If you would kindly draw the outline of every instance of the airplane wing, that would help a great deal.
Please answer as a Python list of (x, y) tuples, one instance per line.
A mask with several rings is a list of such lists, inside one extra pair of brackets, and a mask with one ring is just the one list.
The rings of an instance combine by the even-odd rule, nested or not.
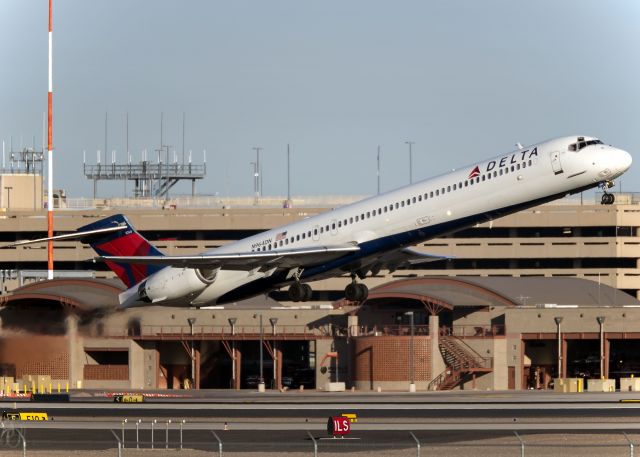
[(377, 258), (370, 264), (366, 267), (371, 271), (378, 271), (382, 269), (389, 270), (391, 273), (399, 268), (429, 262), (451, 259), (452, 257), (436, 255), (421, 252), (408, 248), (404, 248), (398, 250), (386, 253)]
[(220, 268), (228, 270), (243, 270), (247, 271), (259, 268), (267, 270), (274, 268), (293, 268), (303, 266), (307, 267), (323, 263), (360, 250), (358, 246), (351, 244), (323, 246), (309, 248), (304, 248), (285, 250), (258, 252), (249, 252), (210, 254), (187, 256), (101, 256), (93, 259), (97, 262), (109, 262), (195, 268)]

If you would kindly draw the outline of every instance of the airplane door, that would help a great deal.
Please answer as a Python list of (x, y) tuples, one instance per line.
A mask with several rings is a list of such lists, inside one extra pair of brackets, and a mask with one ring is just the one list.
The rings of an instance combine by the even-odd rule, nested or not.
[(560, 159), (560, 152), (556, 151), (555, 151), (551, 153), (551, 160), (552, 168), (555, 174), (559, 174), (563, 173), (563, 171)]

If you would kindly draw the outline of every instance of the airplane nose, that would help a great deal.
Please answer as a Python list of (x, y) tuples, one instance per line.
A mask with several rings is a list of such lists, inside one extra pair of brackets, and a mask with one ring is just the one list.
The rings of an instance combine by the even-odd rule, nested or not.
[(632, 156), (626, 151), (620, 149), (616, 149), (616, 160), (615, 158), (616, 163), (616, 167), (619, 173), (622, 173), (629, 169), (632, 163)]

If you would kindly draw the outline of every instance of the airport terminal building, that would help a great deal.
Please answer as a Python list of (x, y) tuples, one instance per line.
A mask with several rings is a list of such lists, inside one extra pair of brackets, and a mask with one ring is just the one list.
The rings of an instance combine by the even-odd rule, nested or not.
[[(0, 375), (30, 382), (46, 383), (106, 389), (254, 388), (262, 375), (268, 388), (328, 388), (328, 382), (345, 382), (347, 388), (406, 390), (412, 381), (418, 390), (471, 389), (550, 389), (554, 377), (617, 378), (640, 374), (640, 302), (636, 299), (640, 286), (640, 237), (640, 210), (632, 195), (622, 194), (614, 205), (605, 206), (568, 201), (538, 207), (425, 243), (418, 249), (453, 258), (392, 272), (383, 271), (365, 280), (371, 291), (365, 303), (345, 302), (342, 292), (350, 277), (315, 282), (313, 300), (303, 304), (289, 303), (285, 291), (208, 309), (140, 308), (123, 311), (117, 309), (117, 296), (125, 287), (100, 265), (85, 262), (94, 256), (92, 249), (72, 241), (55, 243), (56, 266), (61, 275), (52, 281), (35, 281), (46, 267), (46, 249), (36, 245), (4, 250), (0, 263), (2, 273)], [(330, 209), (294, 204), (292, 208), (266, 207), (197, 207), (178, 204), (157, 208), (99, 208), (56, 212), (56, 228), (61, 234), (113, 213), (124, 212), (144, 236), (168, 254), (192, 254)], [(47, 221), (42, 212), (10, 209), (4, 213), (0, 236), (3, 243), (43, 236)]]

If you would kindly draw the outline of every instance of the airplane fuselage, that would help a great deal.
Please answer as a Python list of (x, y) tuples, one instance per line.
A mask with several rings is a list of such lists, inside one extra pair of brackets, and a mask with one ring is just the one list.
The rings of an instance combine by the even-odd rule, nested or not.
[(372, 259), (380, 255), (524, 209), (609, 182), (624, 172), (632, 164), (628, 152), (603, 144), (594, 138), (573, 136), (555, 139), (520, 149), (429, 179), (249, 237), (205, 253), (216, 254), (239, 252), (275, 252), (279, 250), (352, 243), (361, 249), (335, 259), (302, 269), (263, 268), (250, 271), (220, 269), (207, 284), (199, 283), (193, 269), (168, 267), (154, 274), (166, 279), (165, 286), (177, 279), (180, 283), (180, 298), (157, 304), (179, 306), (205, 306), (235, 301), (290, 285), (298, 278), (303, 283), (353, 272), (365, 275)]

